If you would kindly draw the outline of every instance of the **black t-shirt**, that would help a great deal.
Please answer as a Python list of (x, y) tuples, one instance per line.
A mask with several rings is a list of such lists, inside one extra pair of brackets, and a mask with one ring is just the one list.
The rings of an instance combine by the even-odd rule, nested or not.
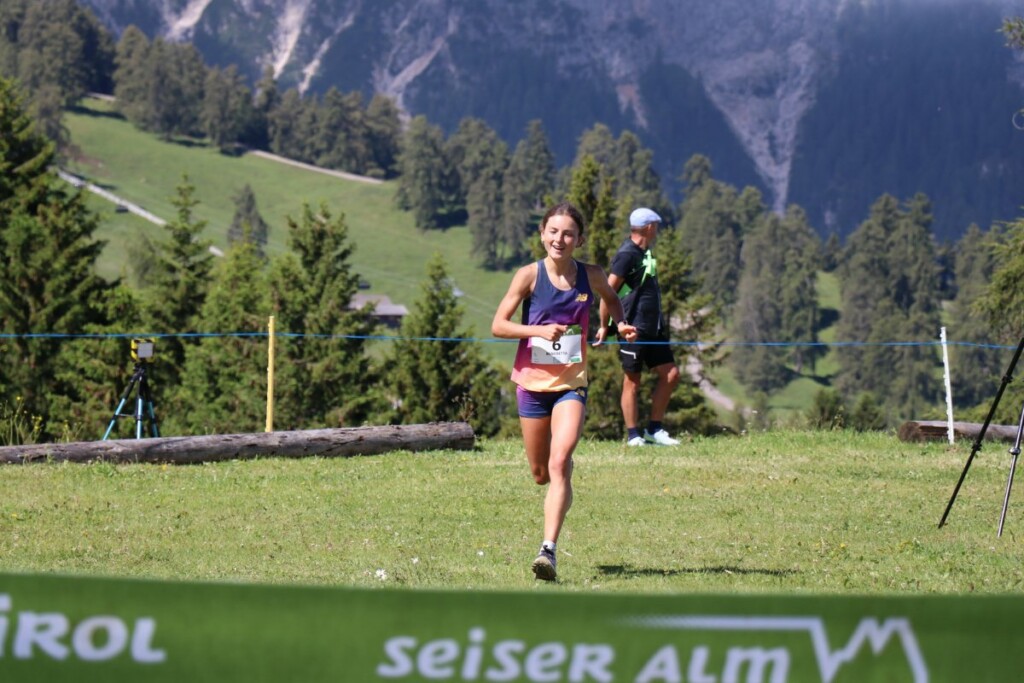
[[(642, 249), (627, 237), (616, 253), (611, 263), (610, 272), (624, 280), (624, 285), (619, 293), (622, 297), (627, 322), (637, 327), (640, 334), (644, 336), (654, 336), (660, 334), (663, 328), (660, 303), (660, 289), (657, 281), (656, 262), (651, 251)], [(628, 294), (624, 294), (627, 286), (630, 290)]]

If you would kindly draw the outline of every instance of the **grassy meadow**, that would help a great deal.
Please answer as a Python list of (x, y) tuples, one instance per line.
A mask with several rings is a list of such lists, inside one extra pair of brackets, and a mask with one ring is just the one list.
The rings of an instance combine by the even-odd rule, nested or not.
[[(966, 594), (1019, 592), (1024, 579), (1024, 503), (1012, 498), (1003, 537), (995, 535), (1009, 463), (1005, 444), (988, 444), (974, 461), (944, 529), (936, 528), (972, 444), (906, 444), (887, 434), (776, 431), (736, 437), (697, 438), (669, 448), (625, 449), (620, 443), (584, 441), (576, 454), (575, 501), (559, 544), (559, 590), (662, 593)], [(548, 590), (554, 587), (534, 581), (529, 566), (541, 538), (543, 489), (532, 482), (518, 440), (481, 442), (475, 451), (403, 452), (346, 459), (262, 459), (193, 466), (42, 463), (5, 467), (0, 478), (0, 571), (86, 574), (168, 579), (479, 590)]]

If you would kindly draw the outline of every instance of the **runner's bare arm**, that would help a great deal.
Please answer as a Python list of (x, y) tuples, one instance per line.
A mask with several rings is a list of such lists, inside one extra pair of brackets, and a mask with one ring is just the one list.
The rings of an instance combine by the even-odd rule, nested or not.
[[(618, 333), (631, 342), (637, 338), (637, 332), (635, 327), (625, 322), (622, 304), (616, 292), (609, 283), (609, 279), (599, 265), (587, 264), (587, 273), (591, 288), (600, 298), (600, 320), (607, 320), (610, 314), (611, 319), (617, 323)], [(595, 332), (596, 346), (603, 342), (607, 335), (607, 327), (602, 324)]]

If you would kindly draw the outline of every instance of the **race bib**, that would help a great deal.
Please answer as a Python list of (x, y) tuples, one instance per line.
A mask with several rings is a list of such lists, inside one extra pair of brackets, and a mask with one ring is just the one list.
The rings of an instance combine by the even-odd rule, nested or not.
[(583, 341), (581, 325), (571, 325), (558, 341), (549, 341), (539, 337), (531, 337), (530, 342), (532, 357), (532, 363), (543, 365), (567, 365), (582, 362), (582, 349)]

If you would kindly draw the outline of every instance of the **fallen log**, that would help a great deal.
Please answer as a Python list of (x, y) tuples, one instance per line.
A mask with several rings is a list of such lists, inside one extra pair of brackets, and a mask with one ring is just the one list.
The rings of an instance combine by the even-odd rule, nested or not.
[[(948, 421), (907, 421), (898, 429), (898, 438), (903, 441), (917, 442), (943, 440), (948, 440)], [(985, 435), (986, 440), (1011, 442), (1015, 440), (1017, 431), (1017, 425), (998, 425), (990, 424), (987, 429)], [(972, 442), (976, 440), (981, 430), (982, 423), (953, 422), (954, 440), (968, 440)]]
[(473, 449), (475, 442), (472, 427), (464, 422), (390, 426), (378, 426), (220, 435), (166, 437), (44, 444), (0, 447), (0, 464), (22, 464), (32, 462), (84, 462), (103, 461), (123, 463), (157, 463), (190, 464), (236, 459), (250, 459), (260, 457), (347, 457), (378, 454), (396, 450), (419, 451), (447, 449), (464, 450)]

